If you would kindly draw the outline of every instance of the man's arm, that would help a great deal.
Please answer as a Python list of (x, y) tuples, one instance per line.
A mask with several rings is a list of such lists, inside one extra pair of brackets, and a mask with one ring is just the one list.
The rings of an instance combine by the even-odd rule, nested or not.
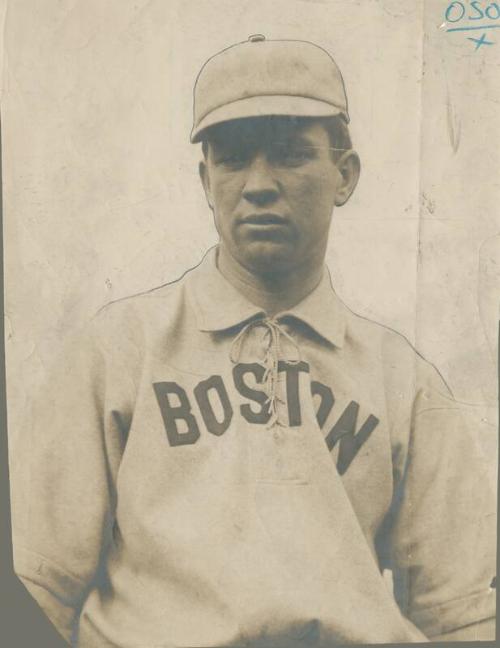
[(92, 585), (112, 523), (113, 483), (111, 467), (115, 456), (119, 454), (119, 433), (112, 417), (107, 416), (106, 391), (107, 369), (105, 360), (91, 328), (68, 344), (48, 382), (43, 388), (27, 419), (16, 460), (27, 464), (23, 475), (21, 509), (14, 518), (14, 567), (21, 580), (63, 637), (70, 643), (80, 610)]
[(495, 617), (475, 623), (474, 624), (433, 637), (433, 641), (451, 642), (462, 641), (491, 641), (495, 639), (496, 621)]
[(391, 513), (389, 549), (394, 578), (395, 596), (404, 614), (432, 640), (461, 640), (481, 634), (482, 639), (494, 639), (495, 591), (490, 586), (495, 575), (496, 521), (494, 495), (485, 476), (487, 467), (478, 447), (479, 439), (474, 437), (474, 432), (465, 428), (460, 410), (437, 371), (426, 363), (417, 364), (417, 391), (410, 422), (410, 438), (403, 476), (397, 487), (394, 509)]

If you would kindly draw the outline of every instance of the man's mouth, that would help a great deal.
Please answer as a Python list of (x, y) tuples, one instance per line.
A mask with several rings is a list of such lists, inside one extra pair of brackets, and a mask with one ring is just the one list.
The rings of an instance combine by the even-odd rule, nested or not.
[(260, 214), (252, 214), (243, 218), (242, 219), (242, 223), (247, 224), (261, 226), (271, 226), (284, 225), (288, 222), (286, 218), (277, 214), (271, 213), (262, 213)]

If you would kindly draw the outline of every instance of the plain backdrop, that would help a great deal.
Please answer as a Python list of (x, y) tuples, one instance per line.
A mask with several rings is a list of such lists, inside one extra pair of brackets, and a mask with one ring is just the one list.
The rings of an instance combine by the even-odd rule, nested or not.
[(350, 203), (335, 211), (327, 258), (338, 294), (353, 310), (402, 332), (444, 375), (477, 433), (487, 476), (496, 479), (496, 344), (499, 293), (500, 103), (500, 30), (490, 29), (487, 37), (495, 44), (478, 47), (465, 32), (448, 32), (444, 14), (449, 3), (438, 0), (149, 0), (16, 0), (5, 5), (2, 95), (8, 423), (13, 481), (24, 478), (16, 448), (22, 416), (37, 386), (42, 384), (67, 332), (89, 319), (104, 303), (173, 280), (196, 263), (218, 237), (198, 179), (199, 146), (190, 145), (193, 83), (202, 64), (216, 51), (261, 32), (269, 38), (308, 39), (328, 50), (339, 64), (346, 82), (354, 143), (362, 161), (362, 177)]

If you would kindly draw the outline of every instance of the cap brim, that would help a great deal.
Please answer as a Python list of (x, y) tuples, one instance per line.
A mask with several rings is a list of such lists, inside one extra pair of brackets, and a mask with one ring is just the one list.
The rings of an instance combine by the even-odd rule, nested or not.
[(208, 128), (220, 123), (237, 119), (275, 115), (303, 117), (326, 117), (342, 114), (348, 123), (349, 118), (345, 109), (337, 107), (329, 103), (310, 98), (285, 95), (268, 95), (245, 98), (225, 105), (215, 109), (205, 116), (193, 130), (190, 138), (192, 143), (197, 143), (203, 139), (202, 132)]

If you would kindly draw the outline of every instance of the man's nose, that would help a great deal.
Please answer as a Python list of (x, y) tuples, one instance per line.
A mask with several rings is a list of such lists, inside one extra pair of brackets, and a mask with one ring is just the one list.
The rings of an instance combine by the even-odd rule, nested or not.
[(264, 154), (258, 154), (252, 160), (247, 169), (246, 181), (243, 190), (243, 196), (246, 200), (255, 205), (262, 206), (273, 202), (279, 197), (279, 188), (274, 176), (272, 167)]

